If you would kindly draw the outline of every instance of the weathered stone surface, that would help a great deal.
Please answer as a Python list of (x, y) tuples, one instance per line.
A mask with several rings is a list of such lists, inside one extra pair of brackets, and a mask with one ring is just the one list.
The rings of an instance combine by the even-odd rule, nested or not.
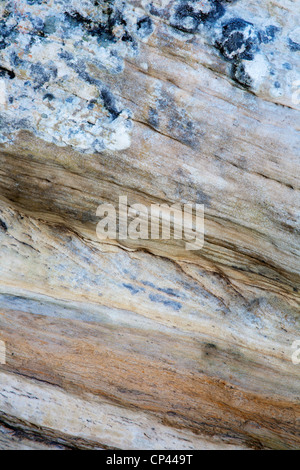
[[(299, 102), (299, 7), (295, 1), (137, 1), (18, 0), (1, 3), (0, 40), (0, 340), (6, 344), (6, 364), (0, 365), (0, 448), (95, 448), (148, 449), (249, 448), (298, 449), (300, 442), (300, 365), (292, 363), (292, 344), (299, 339)], [(127, 195), (129, 204), (176, 203), (194, 202), (205, 205), (205, 244), (201, 251), (185, 251), (184, 240), (109, 240), (101, 242), (96, 238), (96, 207), (105, 201), (116, 205), (120, 195)]]

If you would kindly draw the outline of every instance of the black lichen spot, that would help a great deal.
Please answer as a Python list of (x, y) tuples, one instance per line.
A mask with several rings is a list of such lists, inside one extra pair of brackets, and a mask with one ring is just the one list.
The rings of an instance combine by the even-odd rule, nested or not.
[(184, 32), (195, 33), (197, 30), (201, 20), (201, 15), (195, 13), (193, 7), (188, 4), (184, 5), (181, 5), (177, 8), (172, 26)]
[(57, 18), (54, 16), (47, 16), (44, 22), (44, 31), (45, 35), (49, 35), (54, 33), (56, 30)]
[(269, 25), (265, 30), (266, 31), (259, 31), (258, 36), (260, 42), (266, 44), (274, 41), (277, 33), (281, 30), (277, 27), (273, 25)]
[(113, 42), (117, 41), (112, 31), (113, 29), (114, 23), (110, 17), (107, 22), (108, 23), (102, 24), (93, 22), (91, 19), (83, 17), (79, 12), (75, 11), (71, 13), (66, 12), (65, 15), (66, 18), (69, 22), (72, 27), (76, 27), (80, 26), (93, 36), (97, 36), (99, 40)]
[(15, 74), (14, 71), (10, 70), (7, 69), (1, 66), (0, 67), (0, 77), (3, 78), (13, 79), (15, 78)]
[(51, 79), (51, 73), (44, 68), (41, 64), (42, 63), (38, 63), (36, 64), (32, 64), (30, 68), (31, 73), (34, 80), (37, 85), (37, 89), (41, 87)]
[(37, 4), (40, 5), (42, 4), (44, 0), (27, 0), (27, 2), (29, 5), (33, 5)]
[(159, 119), (157, 110), (156, 110), (153, 108), (149, 108), (148, 117), (148, 121), (150, 125), (156, 129), (160, 128), (159, 127)]
[[(102, 11), (105, 15), (105, 19), (102, 22), (96, 21), (82, 15), (77, 11), (65, 12), (64, 14), (67, 21), (72, 27), (80, 27), (92, 36), (96, 37), (99, 44), (105, 46), (111, 43), (115, 43), (121, 40), (130, 44), (133, 49), (137, 49), (137, 43), (133, 36), (129, 33), (127, 22), (122, 11), (117, 8), (114, 8), (112, 2), (109, 1), (105, 4), (101, 5)], [(68, 33), (68, 27), (65, 31)], [(121, 7), (124, 8), (124, 3)]]
[(151, 15), (162, 18), (169, 19), (170, 15), (168, 9), (156, 8), (158, 7), (154, 6), (152, 2), (146, 6), (147, 9)]
[(223, 25), (223, 33), (225, 37), (228, 37), (230, 33), (231, 33), (238, 30), (240, 31), (244, 31), (248, 26), (253, 26), (253, 24), (244, 20), (241, 18), (233, 18)]
[(32, 47), (36, 42), (36, 37), (33, 35), (31, 35), (30, 40), (25, 47), (24, 50), (25, 53), (29, 53)]
[(205, 343), (204, 346), (203, 351), (205, 356), (209, 357), (213, 356), (212, 357), (216, 355), (218, 349), (216, 345), (212, 343)]
[(91, 100), (90, 101), (88, 104), (87, 108), (90, 110), (94, 109), (95, 105), (97, 102), (97, 100), (95, 99)]
[(64, 50), (58, 54), (60, 58), (64, 59), (68, 65), (69, 65), (69, 64), (73, 59), (74, 61), (74, 57), (73, 54), (67, 51)]
[(235, 58), (235, 56), (240, 53), (239, 52), (242, 48), (244, 44), (244, 37), (242, 33), (237, 31), (233, 33), (225, 43), (223, 46), (223, 54), (228, 58)]
[(31, 16), (30, 19), (32, 26), (33, 29), (32, 30), (31, 34), (36, 34), (43, 37), (45, 36), (44, 29), (44, 21), (40, 18), (35, 16)]
[(210, 10), (206, 12), (199, 3), (192, 0), (183, 0), (177, 7), (173, 18), (170, 25), (181, 31), (189, 33), (196, 33), (198, 29), (200, 24), (207, 24), (216, 22), (220, 18), (225, 14), (225, 9), (221, 1), (216, 0), (212, 0), (209, 4)]
[(121, 39), (122, 39), (123, 42), (129, 42), (134, 43), (134, 40), (132, 36), (126, 31), (125, 32)]
[(8, 228), (5, 222), (1, 219), (0, 220), (0, 228), (3, 230), (5, 231), (3, 232), (7, 232)]
[(216, 0), (212, 2), (211, 3), (212, 8), (210, 12), (205, 15), (207, 16), (204, 15), (203, 21), (206, 23), (214, 23), (218, 20), (224, 15), (226, 11), (224, 5), (223, 7), (223, 3), (225, 2)]
[(113, 119), (116, 119), (119, 115), (120, 113), (117, 108), (114, 96), (113, 95), (107, 88), (103, 88), (101, 91), (101, 98), (105, 107), (110, 114)]
[(129, 42), (135, 45), (135, 41), (126, 28), (127, 23), (121, 12), (117, 8), (115, 11), (111, 8), (107, 8), (107, 14), (108, 16), (106, 21), (102, 23), (93, 21), (89, 18), (83, 17), (79, 12), (75, 11), (70, 13), (66, 12), (65, 17), (74, 28), (80, 26), (90, 34), (97, 37), (99, 43), (104, 43), (111, 42), (115, 43), (118, 39), (114, 33), (114, 28), (117, 26), (122, 26), (124, 30), (124, 33), (121, 39), (124, 42)]
[(232, 78), (237, 82), (243, 86), (247, 88), (251, 87), (253, 83), (253, 81), (250, 76), (246, 73), (244, 64), (242, 62), (238, 61), (233, 64), (232, 69)]
[(15, 30), (15, 26), (8, 26), (6, 21), (5, 20), (1, 20), (0, 23), (0, 50), (3, 49), (4, 49), (9, 46), (11, 42), (10, 39), (13, 35), (16, 35)]
[(8, 47), (8, 43), (3, 39), (0, 39), (0, 50), (2, 49), (6, 49), (4, 48)]
[(296, 51), (300, 51), (300, 44), (293, 41), (289, 38), (288, 41), (288, 45), (291, 51), (295, 52)]
[(234, 18), (222, 26), (222, 36), (220, 40), (216, 41), (215, 45), (220, 51), (224, 58), (230, 61), (234, 61), (238, 59), (250, 60), (254, 60), (254, 55), (259, 49), (259, 40), (253, 24), (240, 18)]
[(10, 63), (12, 66), (17, 67), (22, 66), (24, 63), (24, 61), (18, 57), (18, 56), (15, 51), (13, 51), (10, 56)]
[(48, 100), (50, 102), (54, 100), (55, 99), (54, 95), (50, 93), (46, 93), (43, 97), (43, 100)]
[(53, 63), (49, 65), (49, 71), (50, 73), (54, 79), (57, 78), (58, 73), (58, 69), (56, 65)]
[(154, 29), (152, 21), (150, 17), (146, 16), (137, 21), (137, 29), (138, 35), (144, 38), (147, 37), (153, 33)]
[(80, 13), (76, 11), (72, 11), (71, 13), (67, 12), (64, 13), (66, 19), (70, 24), (71, 26), (76, 27), (80, 26), (89, 31), (92, 30), (93, 26), (92, 21), (88, 18), (83, 17)]
[(217, 349), (216, 345), (212, 343), (206, 343), (205, 346), (207, 349)]

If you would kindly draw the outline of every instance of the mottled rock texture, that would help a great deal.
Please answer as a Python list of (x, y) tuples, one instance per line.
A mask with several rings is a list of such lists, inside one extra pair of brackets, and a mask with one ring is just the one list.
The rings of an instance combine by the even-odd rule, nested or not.
[[(6, 364), (0, 365), (0, 449), (22, 448), (216, 449), (225, 448), (300, 449), (300, 366), (291, 361), (293, 342), (300, 339), (299, 324), (299, 197), (300, 9), (298, 0), (261, 1), (111, 0), (20, 0), (0, 1), (0, 339), (6, 345)], [(105, 201), (116, 205), (120, 195), (127, 195), (129, 203), (197, 203), (205, 205), (205, 244), (201, 251), (186, 251), (182, 240), (109, 240), (101, 242), (96, 238), (96, 207)]]

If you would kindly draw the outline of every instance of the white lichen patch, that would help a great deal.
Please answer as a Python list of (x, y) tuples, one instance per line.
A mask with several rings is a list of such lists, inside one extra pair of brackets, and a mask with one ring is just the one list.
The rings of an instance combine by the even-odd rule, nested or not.
[(300, 27), (297, 28), (290, 32), (289, 37), (289, 38), (292, 42), (296, 44), (300, 44)]
[(20, 129), (27, 129), (43, 139), (61, 146), (71, 146), (82, 152), (99, 152), (106, 149), (115, 150), (122, 150), (130, 147), (132, 123), (130, 110), (124, 108), (121, 102), (103, 79), (104, 73), (119, 74), (124, 70), (124, 58), (129, 55), (137, 55), (139, 48), (139, 41), (145, 41), (153, 30), (151, 18), (142, 16), (142, 10), (126, 6), (119, 0), (114, 0), (108, 4), (99, 4), (91, 0), (54, 0), (47, 2), (28, 0), (13, 0), (0, 9), (0, 104), (1, 108), (0, 131), (0, 143), (11, 142)]
[(109, 136), (106, 142), (105, 142), (107, 149), (112, 150), (123, 150), (129, 148), (131, 144), (131, 136), (130, 134), (131, 126), (127, 118), (126, 113), (125, 116), (121, 115), (115, 120), (113, 124), (109, 130), (110, 131)]
[(6, 85), (5, 80), (1, 79), (0, 82), (0, 106), (4, 106), (6, 103)]
[(260, 88), (269, 74), (269, 68), (268, 63), (265, 57), (261, 54), (256, 54), (252, 61), (244, 61), (244, 66), (245, 72), (250, 78), (252, 87), (255, 91), (259, 91)]

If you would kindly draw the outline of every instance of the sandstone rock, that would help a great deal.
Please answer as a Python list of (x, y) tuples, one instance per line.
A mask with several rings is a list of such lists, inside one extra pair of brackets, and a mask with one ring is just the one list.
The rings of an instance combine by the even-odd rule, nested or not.
[[(293, 346), (299, 339), (299, 112), (300, 98), (299, 51), (299, 9), (293, 0), (277, 2), (251, 1), (116, 0), (104, 1), (80, 0), (1, 0), (0, 41), (0, 340), (5, 346), (5, 364), (0, 365), (0, 448), (191, 449), (249, 448), (299, 449), (300, 365), (292, 362)], [(130, 204), (196, 203), (205, 205), (205, 244), (200, 251), (186, 251), (185, 240), (98, 240), (96, 210), (100, 203), (118, 204), (119, 196), (126, 195)]]

